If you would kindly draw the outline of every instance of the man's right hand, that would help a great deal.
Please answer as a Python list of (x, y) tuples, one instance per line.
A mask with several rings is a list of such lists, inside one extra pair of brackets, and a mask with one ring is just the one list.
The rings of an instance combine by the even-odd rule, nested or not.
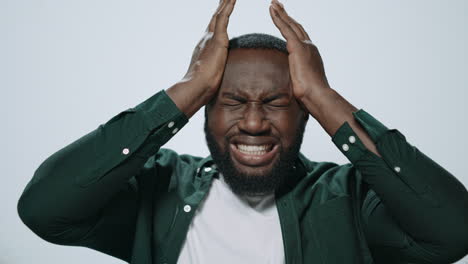
[(236, 0), (220, 0), (220, 3), (215, 13), (212, 17), (204, 35), (197, 45), (192, 55), (191, 61), (188, 70), (183, 79), (174, 85), (167, 89), (167, 93), (179, 108), (189, 118), (199, 110), (204, 105), (209, 102), (216, 93), (221, 83), (227, 59), (229, 40), (227, 32), (229, 17), (233, 11)]

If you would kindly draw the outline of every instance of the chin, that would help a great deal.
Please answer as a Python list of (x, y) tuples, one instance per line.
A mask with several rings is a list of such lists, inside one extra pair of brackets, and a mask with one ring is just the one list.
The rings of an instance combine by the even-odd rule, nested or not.
[(276, 159), (270, 164), (265, 165), (261, 166), (250, 166), (238, 163), (231, 156), (231, 162), (236, 171), (240, 174), (242, 174), (248, 177), (265, 177), (272, 174), (273, 166), (275, 161), (276, 163)]

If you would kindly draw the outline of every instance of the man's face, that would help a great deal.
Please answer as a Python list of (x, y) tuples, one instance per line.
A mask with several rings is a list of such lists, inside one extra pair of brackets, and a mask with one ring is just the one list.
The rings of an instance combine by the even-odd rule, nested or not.
[(288, 61), (287, 55), (275, 50), (245, 49), (236, 49), (229, 52), (223, 79), (217, 95), (207, 107), (207, 119), (205, 125), (205, 130), (208, 146), (215, 162), (223, 174), (226, 181), (237, 194), (254, 194), (269, 193), (277, 189), (291, 172), (299, 151), (307, 116), (294, 97), (290, 81)]

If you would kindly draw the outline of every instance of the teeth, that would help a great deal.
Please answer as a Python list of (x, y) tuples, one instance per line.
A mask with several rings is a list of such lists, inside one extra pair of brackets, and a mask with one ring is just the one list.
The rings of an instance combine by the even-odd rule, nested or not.
[(251, 155), (262, 155), (266, 153), (267, 153), (271, 146), (269, 145), (248, 145), (238, 144), (237, 147), (241, 152)]

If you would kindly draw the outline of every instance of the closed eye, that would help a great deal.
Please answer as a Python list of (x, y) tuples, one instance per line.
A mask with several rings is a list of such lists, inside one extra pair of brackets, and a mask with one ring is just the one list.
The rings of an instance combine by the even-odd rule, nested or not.
[(267, 104), (269, 106), (278, 108), (282, 108), (289, 107), (289, 102), (285, 103), (286, 102), (271, 102)]
[(265, 99), (264, 98), (263, 103), (269, 105), (267, 106), (280, 107), (288, 107), (290, 103), (289, 96), (285, 94), (279, 94)]
[(237, 106), (246, 103), (247, 101), (245, 98), (238, 96), (235, 95), (230, 93), (226, 93), (225, 96), (226, 97), (222, 99), (223, 105), (232, 106)]
[(237, 106), (242, 105), (242, 102), (230, 100), (225, 100), (227, 101), (223, 102), (223, 105), (228, 106)]
[(226, 98), (222, 100), (222, 105), (229, 107), (238, 107), (243, 105), (248, 101), (244, 100), (242, 100), (230, 99)]

